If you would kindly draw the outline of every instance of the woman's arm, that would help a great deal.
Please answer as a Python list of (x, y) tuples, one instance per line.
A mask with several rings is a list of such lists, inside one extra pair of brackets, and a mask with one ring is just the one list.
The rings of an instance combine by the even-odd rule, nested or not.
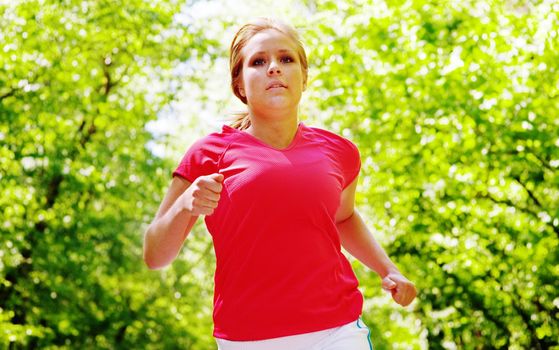
[(382, 285), (384, 289), (391, 291), (394, 300), (401, 305), (406, 306), (412, 302), (417, 293), (414, 285), (402, 275), (396, 266), (390, 259), (384, 250), (375, 239), (354, 207), (357, 178), (343, 190), (341, 197), (341, 204), (336, 214), (336, 224), (340, 234), (341, 245), (353, 256), (369, 268), (375, 271), (382, 278)]
[(206, 175), (196, 179), (192, 184), (183, 178), (174, 177), (154, 219), (145, 232), (144, 241), (144, 260), (150, 269), (162, 268), (172, 262), (177, 256), (184, 241), (194, 225), (199, 215), (210, 215), (217, 206), (222, 186), (223, 175), (219, 174)]

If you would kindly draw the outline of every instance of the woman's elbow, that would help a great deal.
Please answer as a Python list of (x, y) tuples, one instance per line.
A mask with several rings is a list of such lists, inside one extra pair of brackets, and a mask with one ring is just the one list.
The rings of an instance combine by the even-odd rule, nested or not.
[(145, 249), (144, 248), (143, 260), (146, 265), (148, 269), (152, 270), (156, 270), (162, 267), (151, 255), (147, 253)]
[(157, 248), (153, 246), (152, 240), (150, 240), (150, 233), (151, 225), (146, 231), (144, 235), (143, 250), (143, 260), (147, 267), (151, 270), (156, 270), (161, 268), (167, 265), (168, 263), (163, 262), (161, 258), (157, 253)]
[(167, 264), (163, 264), (159, 263), (159, 264), (155, 262), (148, 260), (145, 259), (144, 261), (146, 265), (149, 270), (158, 270), (166, 266), (167, 266)]
[(161, 256), (159, 256), (156, 254), (151, 253), (146, 249), (144, 249), (143, 259), (148, 269), (153, 270), (157, 270), (165, 267), (170, 264), (171, 260)]

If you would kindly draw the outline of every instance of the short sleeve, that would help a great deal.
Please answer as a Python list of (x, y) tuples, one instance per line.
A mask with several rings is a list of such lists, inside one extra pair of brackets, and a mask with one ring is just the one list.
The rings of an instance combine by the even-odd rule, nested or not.
[(343, 187), (344, 189), (356, 179), (360, 171), (361, 167), (360, 153), (356, 145), (350, 141), (342, 137), (342, 153), (339, 159), (341, 164), (341, 168), (343, 172), (344, 183)]
[(361, 167), (360, 153), (357, 147), (354, 143), (342, 136), (327, 130), (314, 127), (309, 128), (317, 137), (319, 139), (323, 140), (325, 146), (324, 150), (332, 160), (343, 189), (350, 185), (357, 177), (360, 171)]
[(199, 177), (219, 172), (219, 161), (224, 149), (225, 142), (220, 134), (215, 133), (207, 136), (195, 142), (186, 152), (178, 166), (175, 170), (172, 175), (182, 177), (192, 183)]

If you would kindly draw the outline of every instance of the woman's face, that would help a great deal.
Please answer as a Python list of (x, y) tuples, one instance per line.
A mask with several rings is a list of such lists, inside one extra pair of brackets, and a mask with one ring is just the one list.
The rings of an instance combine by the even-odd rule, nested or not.
[(291, 39), (279, 31), (272, 29), (266, 29), (253, 36), (242, 50), (243, 59), (242, 74), (239, 88), (240, 94), (246, 97), (248, 106), (253, 110), (258, 109), (269, 109), (296, 108), (300, 100), (304, 87), (303, 70), (296, 50), (296, 46)]

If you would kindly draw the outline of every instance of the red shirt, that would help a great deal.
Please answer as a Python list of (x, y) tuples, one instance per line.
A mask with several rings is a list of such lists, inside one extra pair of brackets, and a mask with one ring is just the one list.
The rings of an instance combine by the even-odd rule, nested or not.
[(311, 332), (339, 326), (357, 319), (361, 313), (363, 298), (358, 288), (358, 282), (348, 261), (341, 251), (339, 235), (335, 222), (335, 214), (339, 206), (342, 190), (356, 178), (360, 169), (359, 151), (351, 142), (331, 132), (300, 123), (291, 145), (279, 151), (245, 132), (224, 125), (221, 133), (213, 133), (199, 140), (189, 149), (173, 174), (193, 182), (197, 177), (219, 172), (224, 175), (224, 185), (218, 205), (213, 214), (204, 218), (213, 240), (216, 258), (214, 301), (214, 337), (232, 340), (259, 340)]

